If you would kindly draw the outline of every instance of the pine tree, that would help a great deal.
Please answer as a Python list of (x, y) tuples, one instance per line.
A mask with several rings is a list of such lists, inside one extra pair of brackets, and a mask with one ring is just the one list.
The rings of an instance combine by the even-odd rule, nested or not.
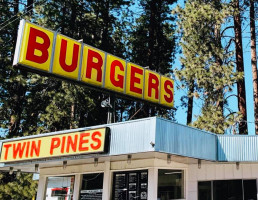
[(234, 72), (234, 65), (232, 61), (232, 55), (224, 49), (221, 42), (222, 32), (221, 28), (225, 21), (232, 13), (231, 7), (219, 1), (203, 1), (195, 0), (186, 2), (185, 8), (177, 7), (175, 11), (178, 17), (178, 30), (180, 35), (182, 35), (180, 43), (183, 53), (181, 60), (183, 66), (182, 69), (176, 71), (178, 78), (190, 85), (195, 85), (195, 91), (189, 93), (189, 99), (194, 95), (195, 97), (200, 98), (203, 102), (201, 114), (192, 125), (196, 127), (217, 133), (223, 133), (227, 128), (233, 124), (237, 117), (234, 113), (230, 113), (225, 117), (225, 107), (227, 104), (225, 97), (228, 92), (232, 90), (233, 85), (242, 75)]
[[(158, 0), (140, 0), (138, 6), (143, 10), (140, 15), (131, 26), (131, 33), (129, 34), (128, 43), (130, 44), (129, 55), (129, 60), (143, 67), (147, 67), (151, 70), (158, 72), (162, 74), (170, 76), (170, 74), (176, 50), (175, 41), (175, 26), (174, 19), (171, 14), (170, 6), (177, 2), (174, 0), (168, 0), (164, 1)], [(173, 110), (162, 109), (147, 103), (142, 103), (136, 102), (130, 105), (127, 111), (129, 115), (129, 118), (137, 112), (134, 118), (139, 118), (153, 116), (157, 115), (165, 117), (172, 119), (174, 114)]]

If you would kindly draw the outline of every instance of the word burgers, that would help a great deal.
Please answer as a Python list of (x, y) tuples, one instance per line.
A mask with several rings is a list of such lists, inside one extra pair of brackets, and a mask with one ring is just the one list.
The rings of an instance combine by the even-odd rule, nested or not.
[(139, 99), (144, 100), (170, 108), (173, 107), (174, 93), (174, 89), (173, 80), (167, 77), (127, 61), (88, 45), (53, 31), (44, 28), (23, 20), (21, 20), (19, 28), (17, 41), (13, 66), (25, 67), (34, 71), (44, 72), (45, 74), (52, 75), (81, 82), (93, 87), (111, 91), (120, 94)]

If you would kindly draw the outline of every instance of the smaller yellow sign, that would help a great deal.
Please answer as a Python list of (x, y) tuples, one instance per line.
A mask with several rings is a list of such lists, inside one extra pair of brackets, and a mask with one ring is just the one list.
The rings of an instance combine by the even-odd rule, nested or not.
[(30, 139), (20, 140), (8, 142), (4, 142), (2, 145), (1, 158), (0, 162), (6, 162), (27, 160), (45, 158), (71, 155), (82, 154), (97, 153), (104, 152), (107, 138), (108, 138), (107, 133), (108, 133), (107, 128), (100, 128), (102, 129), (89, 130), (80, 132), (68, 133), (64, 134), (41, 137)]

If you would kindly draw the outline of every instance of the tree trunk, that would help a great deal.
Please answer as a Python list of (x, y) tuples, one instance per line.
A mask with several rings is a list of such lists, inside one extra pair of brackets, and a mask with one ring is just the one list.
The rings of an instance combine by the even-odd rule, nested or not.
[(61, 33), (64, 34), (65, 34), (66, 19), (67, 9), (66, 10), (67, 4), (66, 6), (66, 1), (64, 1), (62, 9), (62, 18), (61, 29)]
[[(237, 71), (241, 73), (242, 71), (244, 74), (244, 68), (243, 53), (242, 40), (242, 36), (241, 32), (242, 32), (240, 15), (239, 6), (239, 0), (235, 0), (234, 5), (235, 3), (235, 8), (234, 21), (235, 39), (236, 59)], [(248, 133), (247, 126), (247, 120), (246, 103), (245, 84), (244, 78), (237, 82), (238, 95), (238, 107), (240, 112), (242, 116), (241, 120), (239, 124), (239, 134), (246, 134)]]
[[(78, 35), (78, 33), (76, 28), (77, 26), (76, 27), (77, 22), (76, 24), (77, 11), (78, 9), (76, 4), (71, 1), (71, 7), (72, 5), (71, 12), (71, 22), (70, 20), (71, 28), (71, 37), (72, 37), (76, 38)], [(81, 39), (80, 37), (79, 39)]]
[(84, 121), (86, 113), (84, 111), (80, 111), (79, 116), (79, 126), (78, 124), (79, 128), (87, 126), (86, 125)]
[(188, 106), (187, 110), (188, 108), (187, 113), (187, 125), (189, 125), (192, 121), (193, 105), (193, 97), (194, 87), (194, 83), (192, 83), (194, 82), (190, 83), (188, 95)]
[[(16, 45), (17, 33), (17, 29), (14, 28), (12, 32), (12, 39), (13, 45), (12, 43), (13, 49), (11, 55), (11, 57), (14, 57), (14, 53)], [(13, 12), (14, 16), (18, 14), (19, 10), (19, 0), (15, 0), (13, 9), (14, 13)], [(19, 25), (15, 22), (14, 23), (18, 25), (17, 26)]]
[(73, 126), (73, 122), (75, 118), (75, 105), (73, 102), (71, 106), (70, 120), (70, 129), (71, 129), (75, 128)]
[(149, 37), (148, 44), (149, 42), (148, 55), (148, 65), (151, 70), (155, 70), (153, 64), (154, 47), (155, 35), (156, 13), (156, 5), (155, 0), (151, 0), (150, 5), (150, 16), (149, 33)]
[[(219, 88), (216, 93), (217, 97), (217, 101), (216, 104), (218, 108), (218, 109), (221, 113), (221, 116), (223, 116), (224, 105), (224, 101), (223, 90), (225, 88)], [(221, 31), (221, 25), (219, 24), (215, 24), (214, 29), (215, 43), (216, 47), (220, 47), (218, 48), (222, 49), (221, 38), (220, 29)], [(215, 58), (216, 60), (216, 64), (218, 68), (221, 68), (223, 64), (223, 61), (217, 54)], [(215, 5), (217, 9), (221, 9), (221, 5), (220, 1), (216, 1), (215, 4)], [(219, 73), (221, 74), (217, 75), (221, 78), (223, 77), (223, 73)]]
[(250, 24), (251, 42), (251, 62), (252, 68), (253, 86), (254, 104), (254, 111), (255, 129), (255, 133), (258, 134), (258, 81), (257, 76), (258, 78), (257, 69), (257, 65), (256, 48), (256, 44), (255, 25), (255, 15), (254, 4), (254, 0), (250, 0)]
[(31, 17), (33, 14), (33, 6), (34, 0), (27, 0), (27, 11), (29, 16)]
[(110, 52), (109, 41), (109, 24), (110, 18), (109, 14), (110, 10), (110, 4), (109, 0), (105, 0), (104, 3), (104, 10), (103, 8), (101, 12), (102, 12), (103, 26), (102, 38), (101, 49), (105, 51)]

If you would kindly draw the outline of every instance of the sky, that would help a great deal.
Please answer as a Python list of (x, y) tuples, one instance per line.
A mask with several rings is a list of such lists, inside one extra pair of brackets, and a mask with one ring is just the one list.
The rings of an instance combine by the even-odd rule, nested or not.
[[(242, 27), (243, 33), (243, 51), (244, 57), (245, 83), (246, 91), (247, 111), (248, 131), (248, 135), (255, 135), (254, 116), (253, 90), (252, 79), (252, 73), (250, 53), (250, 30), (248, 17), (249, 13), (247, 10), (246, 15), (247, 20), (245, 23)], [(175, 106), (178, 106), (178, 109), (176, 113), (176, 120), (177, 122), (182, 124), (186, 124), (186, 109), (180, 106), (180, 99), (183, 95), (187, 94), (187, 90), (182, 88), (178, 89), (179, 88), (175, 87), (175, 95), (174, 93), (175, 99)], [(193, 111), (194, 119), (196, 119), (195, 115), (196, 116), (200, 114), (201, 103), (202, 102), (195, 98), (194, 101), (194, 109)], [(232, 110), (237, 111), (238, 111), (238, 105), (237, 98), (235, 97), (230, 97), (229, 102), (229, 106)], [(175, 62), (172, 67), (173, 69), (178, 68), (180, 68), (181, 65), (180, 60), (181, 54), (177, 54)], [(238, 93), (235, 85), (233, 92), (234, 94)], [(176, 84), (174, 85), (176, 86), (181, 83), (177, 80), (175, 80)], [(179, 2), (180, 5), (183, 5), (183, 1), (181, 0)], [(230, 34), (234, 34), (233, 29)], [(228, 130), (227, 134), (230, 134), (230, 130)]]

